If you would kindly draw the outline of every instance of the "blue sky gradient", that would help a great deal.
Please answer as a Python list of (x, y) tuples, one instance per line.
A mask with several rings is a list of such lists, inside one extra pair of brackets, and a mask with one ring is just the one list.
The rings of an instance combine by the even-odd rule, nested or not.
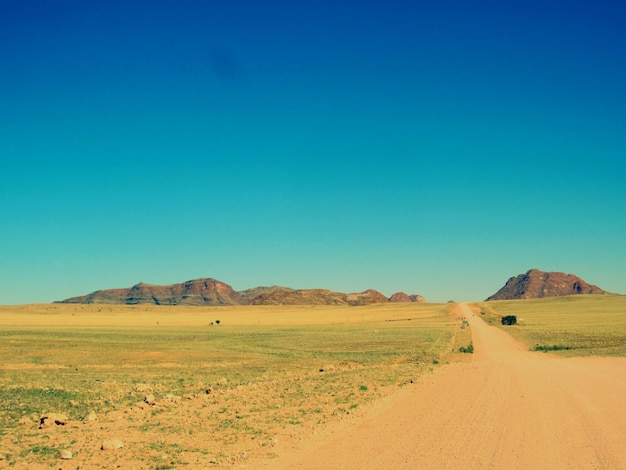
[(557, 1), (285, 2), (143, 1), (108, 2), (6, 0), (0, 8), (0, 304), (47, 302), (106, 288), (125, 287), (141, 281), (163, 285), (200, 277), (215, 277), (240, 290), (265, 284), (355, 292), (374, 287), (388, 296), (397, 291), (422, 294), (430, 301), (481, 300), (498, 290), (508, 278), (532, 268), (573, 273), (612, 292), (626, 292), (626, 7), (615, 2)]

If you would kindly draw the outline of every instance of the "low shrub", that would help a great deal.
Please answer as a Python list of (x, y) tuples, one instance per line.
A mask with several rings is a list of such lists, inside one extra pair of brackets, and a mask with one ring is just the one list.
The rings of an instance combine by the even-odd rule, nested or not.
[(517, 317), (514, 315), (509, 315), (502, 317), (501, 321), (502, 325), (515, 325), (517, 322)]
[(536, 345), (534, 348), (535, 351), (545, 351), (543, 352), (551, 351), (568, 350), (573, 349), (573, 348), (569, 346), (559, 345)]

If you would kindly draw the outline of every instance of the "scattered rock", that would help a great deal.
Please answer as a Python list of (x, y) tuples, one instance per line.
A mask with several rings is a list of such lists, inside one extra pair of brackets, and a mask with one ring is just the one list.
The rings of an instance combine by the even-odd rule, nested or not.
[(123, 443), (121, 440), (117, 439), (112, 439), (110, 440), (104, 440), (101, 445), (101, 450), (106, 451), (114, 450), (119, 449), (123, 447)]
[(97, 420), (98, 419), (97, 415), (93, 412), (90, 412), (89, 414), (85, 416), (84, 421), (87, 422), (92, 422)]
[(39, 428), (42, 429), (49, 428), (55, 426), (62, 426), (67, 424), (68, 420), (67, 416), (63, 414), (59, 413), (50, 413), (45, 415), (40, 418), (40, 424)]
[(328, 372), (336, 370), (334, 365), (327, 365), (322, 368), (319, 369), (320, 372)]
[(71, 451), (67, 450), (59, 450), (58, 453), (58, 457), (61, 459), (65, 460), (69, 460), (73, 458), (73, 454)]
[(144, 403), (148, 404), (148, 405), (152, 406), (156, 405), (156, 403), (154, 395), (150, 394), (147, 394), (144, 399)]
[(206, 389), (206, 394), (209, 395), (213, 393), (213, 389), (210, 387)]

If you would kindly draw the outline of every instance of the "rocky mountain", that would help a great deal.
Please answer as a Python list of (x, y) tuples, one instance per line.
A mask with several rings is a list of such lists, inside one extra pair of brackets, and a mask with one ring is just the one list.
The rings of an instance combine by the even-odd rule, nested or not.
[(372, 289), (363, 292), (346, 294), (323, 289), (293, 289), (279, 286), (259, 287), (236, 292), (230, 285), (211, 278), (204, 278), (171, 285), (156, 285), (141, 283), (126, 289), (99, 290), (86, 295), (71, 298), (61, 301), (61, 303), (137, 304), (178, 305), (337, 305), (366, 305), (375, 303), (398, 302), (420, 302), (425, 300), (422, 296), (399, 293), (389, 298), (377, 291)]
[(573, 274), (567, 274), (560, 272), (544, 272), (537, 269), (532, 269), (524, 274), (521, 274), (515, 277), (511, 277), (501, 289), (485, 300), (502, 300), (525, 299), (560, 296), (579, 294), (606, 294), (607, 292), (596, 286), (588, 283)]
[(403, 292), (397, 292), (392, 295), (389, 299), (390, 302), (425, 302), (424, 296), (416, 295), (409, 295)]
[(255, 305), (365, 305), (375, 303), (389, 302), (387, 298), (379, 292), (373, 290), (369, 290), (361, 293), (345, 294), (324, 289), (302, 289), (298, 290), (287, 288), (282, 288), (265, 291), (250, 299), (247, 303)]
[(178, 284), (166, 285), (155, 285), (143, 283), (139, 283), (128, 289), (120, 289), (100, 290), (84, 296), (75, 297), (64, 300), (63, 303), (93, 303), (116, 304), (142, 304), (173, 305), (238, 305), (242, 303), (242, 296), (229, 285), (214, 279), (197, 279)]

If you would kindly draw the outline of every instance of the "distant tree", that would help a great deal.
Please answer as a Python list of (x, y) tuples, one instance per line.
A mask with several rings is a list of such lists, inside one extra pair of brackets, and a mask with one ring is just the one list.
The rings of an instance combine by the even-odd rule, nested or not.
[(502, 317), (501, 321), (502, 325), (515, 325), (517, 322), (517, 317), (514, 315), (509, 315)]

